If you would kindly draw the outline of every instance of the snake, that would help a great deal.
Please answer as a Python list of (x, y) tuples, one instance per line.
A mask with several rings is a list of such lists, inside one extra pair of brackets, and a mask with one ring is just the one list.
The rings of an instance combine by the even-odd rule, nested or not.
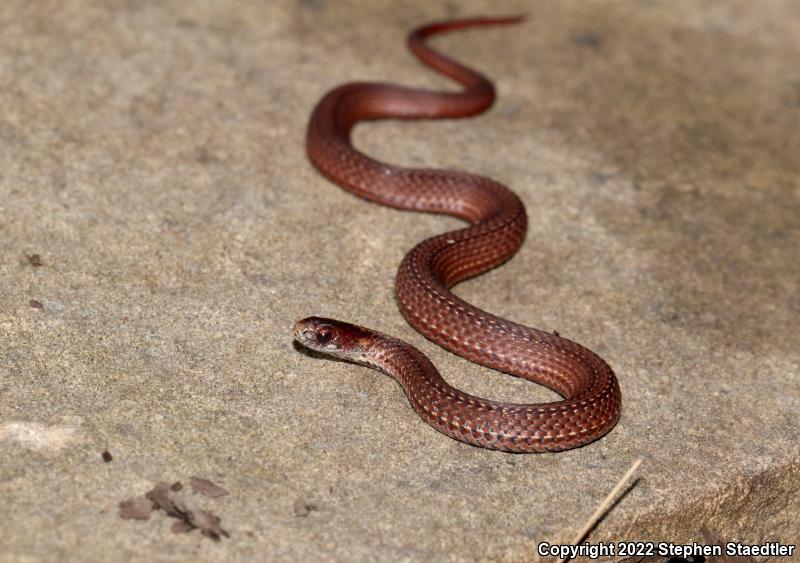
[(338, 320), (315, 316), (296, 322), (292, 336), (303, 348), (377, 369), (396, 380), (419, 417), (436, 430), (461, 442), (487, 449), (518, 453), (563, 451), (589, 444), (611, 431), (620, 417), (622, 402), (618, 380), (609, 365), (594, 352), (556, 333), (535, 329), (491, 314), (464, 301), (451, 291), (454, 285), (497, 267), (512, 257), (522, 245), (527, 231), (527, 214), (521, 199), (506, 186), (487, 177), (458, 170), (401, 167), (372, 158), (355, 148), (350, 138), (354, 126), (363, 121), (381, 119), (433, 119), (470, 117), (485, 111), (495, 102), (495, 88), (489, 79), (427, 45), (427, 39), (436, 34), (476, 27), (515, 24), (524, 17), (482, 17), (430, 23), (408, 34), (407, 47), (422, 63), (461, 84), (462, 91), (434, 91), (381, 82), (354, 82), (341, 85), (326, 93), (314, 108), (307, 127), (306, 152), (311, 163), (326, 178), (358, 197), (393, 208), (453, 216), (466, 222), (468, 226), (423, 240), (404, 256), (395, 277), (395, 297), (401, 313), (412, 327), (437, 345), (472, 362), (543, 385), (560, 395), (561, 401), (528, 404), (495, 401), (473, 396), (448, 384), (430, 360), (414, 346), (376, 330)]

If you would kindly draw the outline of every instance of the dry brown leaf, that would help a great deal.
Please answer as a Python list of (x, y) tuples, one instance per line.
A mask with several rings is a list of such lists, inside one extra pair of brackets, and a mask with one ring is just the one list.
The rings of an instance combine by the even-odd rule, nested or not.
[(293, 508), (295, 516), (302, 517), (306, 517), (312, 511), (318, 510), (317, 506), (313, 504), (308, 503), (304, 498), (300, 497), (295, 500), (293, 504)]
[(194, 493), (201, 494), (211, 498), (217, 498), (230, 494), (227, 490), (207, 479), (196, 477), (191, 477), (190, 485)]
[(175, 493), (167, 482), (159, 482), (152, 490), (146, 493), (146, 497), (151, 500), (160, 508), (166, 512), (170, 516), (179, 518), (183, 518), (183, 514), (176, 508), (172, 498)]
[(36, 268), (44, 265), (42, 258), (39, 254), (34, 254), (30, 255), (26, 255), (27, 260), (30, 265)]
[[(215, 541), (219, 541), (221, 537), (229, 537), (229, 533), (220, 526), (221, 519), (211, 512), (202, 510), (195, 499), (181, 492), (182, 486), (175, 486), (180, 483), (170, 485), (165, 482), (159, 482), (153, 489), (146, 494), (147, 498), (151, 500), (160, 508), (166, 512), (169, 516), (180, 519), (192, 528), (200, 529), (203, 534)], [(173, 525), (173, 532), (180, 533), (184, 527)]]
[(218, 541), (222, 536), (229, 537), (228, 532), (221, 528), (219, 518), (209, 511), (205, 511), (201, 509), (194, 498), (174, 491), (171, 499), (176, 509), (182, 514), (184, 519), (191, 525), (196, 528), (200, 529), (202, 533), (213, 540)]
[(149, 519), (151, 512), (157, 507), (150, 499), (143, 496), (139, 496), (123, 501), (119, 503), (119, 514), (122, 519), (138, 519), (145, 520)]
[(184, 520), (178, 520), (173, 523), (171, 527), (171, 531), (176, 534), (187, 533), (196, 528)]

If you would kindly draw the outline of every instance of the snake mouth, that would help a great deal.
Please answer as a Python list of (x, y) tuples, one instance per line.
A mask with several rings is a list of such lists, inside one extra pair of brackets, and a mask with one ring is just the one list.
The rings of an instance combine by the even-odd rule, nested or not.
[(314, 335), (315, 333), (313, 329), (309, 327), (305, 319), (294, 324), (293, 331), (293, 339), (302, 344), (308, 346), (309, 343), (314, 342)]

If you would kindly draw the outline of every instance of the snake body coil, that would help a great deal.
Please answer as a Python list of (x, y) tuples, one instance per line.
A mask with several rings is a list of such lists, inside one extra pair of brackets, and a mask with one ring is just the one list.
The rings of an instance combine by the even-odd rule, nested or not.
[(424, 240), (406, 255), (396, 276), (396, 297), (403, 315), (416, 330), (446, 349), (473, 362), (545, 385), (564, 397), (564, 401), (539, 404), (500, 403), (468, 395), (448, 385), (428, 359), (412, 346), (372, 330), (335, 320), (312, 317), (296, 323), (295, 339), (312, 349), (360, 362), (384, 371), (399, 382), (417, 413), (434, 428), (460, 441), (486, 448), (515, 452), (561, 451), (584, 445), (604, 435), (618, 422), (622, 398), (616, 378), (610, 367), (596, 354), (572, 341), (491, 315), (459, 299), (449, 288), (504, 263), (517, 251), (524, 239), (528, 221), (522, 202), (510, 189), (490, 179), (460, 171), (404, 168), (380, 162), (354, 149), (349, 138), (352, 128), (360, 121), (381, 118), (459, 118), (477, 114), (491, 107), (495, 95), (493, 85), (482, 75), (429, 48), (423, 40), (433, 34), (462, 28), (515, 23), (519, 18), (457, 20), (429, 25), (414, 31), (408, 38), (409, 49), (424, 63), (464, 85), (463, 92), (435, 92), (382, 83), (348, 83), (327, 93), (315, 108), (308, 125), (307, 154), (318, 170), (339, 186), (363, 198), (396, 208), (452, 215), (468, 222), (471, 226)]

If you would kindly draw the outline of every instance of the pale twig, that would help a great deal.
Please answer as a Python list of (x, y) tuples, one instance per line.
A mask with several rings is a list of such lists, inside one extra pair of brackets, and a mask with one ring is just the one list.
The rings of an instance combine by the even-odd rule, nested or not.
[(570, 545), (577, 545), (581, 543), (595, 525), (613, 502), (617, 495), (627, 483), (643, 461), (641, 458), (634, 462), (622, 478), (617, 483), (610, 493), (606, 496), (604, 500), (588, 520), (581, 530), (575, 536)]

